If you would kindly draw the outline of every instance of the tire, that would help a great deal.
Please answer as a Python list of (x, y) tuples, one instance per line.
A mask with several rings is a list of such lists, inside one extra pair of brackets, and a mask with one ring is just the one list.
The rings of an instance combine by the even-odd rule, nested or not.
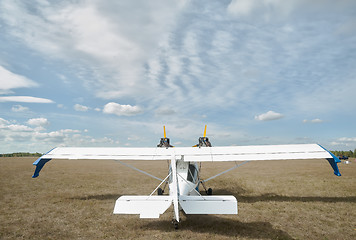
[(157, 191), (158, 196), (159, 195), (163, 195), (163, 192), (162, 188), (158, 188)]
[(207, 195), (212, 195), (212, 189), (210, 187), (207, 191)]

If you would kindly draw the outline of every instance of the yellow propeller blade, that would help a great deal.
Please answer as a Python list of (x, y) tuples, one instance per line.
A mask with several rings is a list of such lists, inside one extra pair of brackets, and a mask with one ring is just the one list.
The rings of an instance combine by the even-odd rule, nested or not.
[(163, 126), (164, 132), (164, 138), (166, 138), (166, 133), (165, 126)]
[(206, 135), (207, 125), (205, 125), (204, 136), (203, 136), (205, 139)]

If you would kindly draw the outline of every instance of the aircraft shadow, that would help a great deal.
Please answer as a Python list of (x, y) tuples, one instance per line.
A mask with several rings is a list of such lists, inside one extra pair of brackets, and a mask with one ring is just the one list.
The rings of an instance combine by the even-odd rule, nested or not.
[[(212, 233), (215, 235), (219, 235), (232, 236), (236, 238), (240, 238), (244, 237), (256, 239), (286, 239), (290, 240), (293, 239), (287, 232), (274, 228), (271, 223), (267, 222), (242, 222), (237, 220), (231, 219), (227, 219), (212, 215), (189, 215), (180, 222), (179, 228), (185, 231), (188, 231), (204, 233)], [(150, 229), (154, 229), (168, 232), (175, 231), (171, 222), (169, 221), (155, 221), (153, 222), (149, 222), (144, 226)]]
[(80, 196), (72, 197), (69, 199), (80, 200), (115, 200), (123, 195), (117, 194), (99, 194), (97, 195), (92, 195)]
[(271, 201), (284, 202), (323, 202), (327, 203), (344, 202), (356, 203), (356, 196), (342, 197), (329, 197), (307, 196), (285, 196), (273, 194), (262, 194), (264, 195), (254, 196), (236, 196), (239, 202), (251, 203), (258, 202), (267, 202)]
[[(356, 196), (340, 197), (330, 197), (308, 196), (285, 196), (272, 193), (268, 193), (260, 195), (252, 196), (245, 195), (241, 195), (235, 192), (231, 192), (227, 190), (223, 189), (214, 189), (214, 195), (232, 195), (236, 197), (239, 202), (244, 203), (267, 202), (275, 201), (276, 202), (324, 202), (328, 203), (341, 202), (345, 202), (356, 203)], [(77, 196), (69, 199), (82, 200), (115, 200), (123, 195), (119, 194), (97, 194), (99, 195), (95, 195)], [(205, 195), (205, 192), (200, 194)]]
[(239, 193), (233, 192), (223, 189), (217, 189), (213, 192), (215, 196), (216, 195), (234, 195), (238, 201), (239, 202), (247, 203), (264, 202), (268, 202), (272, 201), (279, 202), (327, 202), (325, 203), (343, 202), (356, 203), (356, 196), (339, 197), (305, 196), (288, 196), (280, 195), (272, 193), (268, 193), (260, 195), (252, 196), (247, 195)]

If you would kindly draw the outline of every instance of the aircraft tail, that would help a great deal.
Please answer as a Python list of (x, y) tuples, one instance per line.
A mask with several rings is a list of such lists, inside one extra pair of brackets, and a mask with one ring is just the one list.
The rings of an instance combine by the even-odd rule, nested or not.
[(113, 213), (116, 214), (139, 214), (141, 218), (159, 218), (160, 214), (162, 214), (171, 206), (172, 202), (172, 196), (120, 196), (116, 201)]
[(179, 203), (182, 208), (186, 214), (238, 214), (237, 201), (234, 196), (228, 196), (220, 195), (218, 196), (179, 196)]
[[(139, 214), (141, 218), (159, 218), (160, 214), (163, 214), (172, 204), (173, 200), (172, 196), (122, 196), (116, 200), (116, 201), (113, 213), (116, 214)], [(186, 214), (238, 214), (237, 199), (233, 196), (187, 196), (183, 195), (179, 197), (179, 204)]]

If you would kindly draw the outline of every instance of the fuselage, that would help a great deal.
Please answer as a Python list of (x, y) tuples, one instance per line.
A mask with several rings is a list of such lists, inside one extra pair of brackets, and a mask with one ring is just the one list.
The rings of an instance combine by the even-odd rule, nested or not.
[[(199, 184), (199, 168), (197, 163), (195, 162), (185, 162), (182, 160), (178, 160), (176, 161), (177, 183), (177, 192), (178, 196), (180, 195), (195, 196), (200, 194), (198, 194)], [(169, 171), (170, 176), (169, 181), (169, 185), (170, 195), (174, 194), (173, 188), (174, 190), (172, 175), (172, 166), (170, 166)]]

